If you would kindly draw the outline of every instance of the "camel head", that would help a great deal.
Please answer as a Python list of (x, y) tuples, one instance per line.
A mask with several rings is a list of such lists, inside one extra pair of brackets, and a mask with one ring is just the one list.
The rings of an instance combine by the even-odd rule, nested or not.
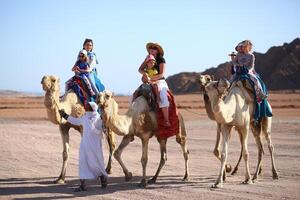
[(209, 75), (200, 75), (199, 79), (200, 85), (204, 90), (204, 88), (205, 86), (212, 81), (213, 81), (213, 76)]
[(207, 94), (210, 99), (221, 98), (225, 95), (230, 86), (230, 85), (229, 81), (225, 80), (226, 79), (222, 79), (218, 81), (211, 81), (204, 86), (205, 93)]
[(107, 90), (103, 91), (98, 94), (96, 102), (101, 109), (106, 113), (115, 114), (118, 112), (118, 105), (114, 99), (113, 97), (113, 93)]
[(54, 92), (59, 91), (60, 87), (59, 89), (60, 84), (60, 80), (57, 76), (47, 75), (43, 77), (41, 81), (42, 86), (44, 91), (49, 92)]

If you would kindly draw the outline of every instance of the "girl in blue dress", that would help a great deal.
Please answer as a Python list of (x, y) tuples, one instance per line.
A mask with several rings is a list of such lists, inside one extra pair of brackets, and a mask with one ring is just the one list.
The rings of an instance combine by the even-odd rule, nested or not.
[(105, 89), (104, 85), (103, 85), (98, 77), (98, 74), (95, 66), (99, 63), (96, 56), (95, 52), (93, 52), (93, 43), (92, 39), (85, 39), (84, 43), (83, 44), (83, 49), (87, 51), (88, 55), (87, 53), (89, 59), (88, 60), (89, 65), (91, 70), (89, 76), (91, 82), (94, 90), (96, 94), (105, 90)]

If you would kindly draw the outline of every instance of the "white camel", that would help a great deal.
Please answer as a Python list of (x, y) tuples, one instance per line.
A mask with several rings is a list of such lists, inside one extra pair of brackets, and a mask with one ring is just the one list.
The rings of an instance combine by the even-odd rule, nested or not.
[[(48, 119), (53, 123), (59, 126), (59, 128), (61, 135), (63, 147), (63, 154), (62, 152), (63, 162), (61, 172), (58, 178), (53, 182), (58, 183), (64, 183), (65, 181), (66, 170), (69, 156), (69, 131), (71, 127), (77, 130), (82, 134), (82, 127), (72, 125), (64, 119), (60, 117), (58, 110), (60, 109), (64, 109), (66, 113), (67, 113), (75, 117), (78, 117), (84, 114), (84, 109), (82, 104), (76, 94), (71, 90), (65, 93), (61, 99), (60, 96), (60, 81), (58, 77), (50, 75), (51, 76), (44, 76), (41, 81), (42, 86), (45, 93), (44, 105), (45, 105), (47, 112)], [(110, 149), (110, 154), (108, 163), (106, 169), (108, 173), (111, 173), (111, 156), (114, 150), (115, 146), (114, 136), (112, 132), (108, 130), (108, 141)]]
[(274, 149), (271, 140), (271, 117), (266, 117), (262, 119), (260, 124), (257, 125), (253, 124), (252, 129), (258, 149), (258, 161), (256, 171), (252, 181), (251, 178), (248, 162), (248, 151), (247, 142), (250, 129), (250, 125), (254, 110), (253, 98), (248, 93), (240, 82), (232, 86), (224, 100), (222, 98), (223, 94), (229, 87), (229, 83), (226, 81), (220, 80), (222, 81), (212, 81), (205, 86), (204, 88), (209, 98), (212, 110), (217, 123), (221, 124), (221, 129), (223, 141), (221, 159), (221, 167), (218, 179), (217, 180), (213, 187), (222, 187), (223, 179), (223, 174), (227, 158), (228, 144), (232, 127), (235, 127), (241, 136), (243, 156), (246, 170), (244, 183), (252, 183), (253, 180), (257, 180), (257, 177), (260, 170), (262, 158), (263, 150), (262, 144), (260, 136), (262, 131), (266, 138), (271, 156), (272, 165), (273, 179), (278, 179), (277, 171), (275, 166), (273, 153)]
[[(105, 91), (98, 94), (97, 102), (103, 111), (103, 121), (105, 125), (111, 129), (118, 135), (123, 136), (123, 138), (119, 146), (115, 152), (114, 151), (114, 156), (121, 166), (125, 175), (125, 180), (128, 181), (132, 178), (132, 174), (126, 167), (122, 160), (121, 155), (123, 150), (130, 142), (134, 140), (134, 135), (140, 138), (142, 142), (142, 155), (141, 162), (143, 170), (143, 176), (141, 182), (139, 186), (146, 187), (147, 183), (151, 184), (156, 182), (158, 176), (167, 159), (166, 148), (167, 139), (162, 139), (157, 137), (160, 147), (161, 157), (159, 165), (155, 175), (146, 183), (146, 169), (148, 158), (148, 144), (149, 140), (157, 131), (157, 125), (156, 116), (155, 112), (151, 111), (146, 100), (143, 96), (136, 98), (129, 108), (125, 115), (118, 115), (118, 104), (114, 99), (110, 91)], [(183, 180), (187, 180), (189, 175), (188, 166), (188, 154), (189, 154), (186, 143), (186, 132), (183, 119), (180, 115), (180, 131), (176, 135), (176, 140), (180, 145), (182, 149), (185, 162), (185, 174)], [(133, 151), (133, 156), (137, 156), (136, 155)]]
[[(215, 118), (214, 114), (212, 110), (209, 98), (207, 94), (204, 89), (205, 86), (212, 81), (213, 81), (213, 76), (207, 75), (200, 75), (199, 80), (200, 85), (202, 90), (204, 91), (203, 95), (203, 99), (205, 107), (206, 112), (208, 116), (211, 120), (216, 121)], [(213, 152), (217, 159), (221, 161), (220, 149), (221, 129), (221, 124), (217, 122), (217, 128), (216, 141), (215, 146)], [(241, 149), (238, 161), (231, 173), (231, 175), (233, 175), (238, 171), (238, 167), (240, 163), (242, 156), (243, 150), (241, 147)], [(231, 165), (227, 164), (225, 165), (226, 171), (226, 172), (230, 172), (232, 168)], [(220, 98), (224, 98), (227, 93), (227, 91), (225, 92), (224, 90), (224, 92)], [(223, 179), (225, 182), (226, 177), (225, 170), (224, 173)], [(242, 139), (240, 134), (239, 133), (239, 138), (242, 145)], [(261, 172), (261, 167), (259, 173), (260, 174)]]

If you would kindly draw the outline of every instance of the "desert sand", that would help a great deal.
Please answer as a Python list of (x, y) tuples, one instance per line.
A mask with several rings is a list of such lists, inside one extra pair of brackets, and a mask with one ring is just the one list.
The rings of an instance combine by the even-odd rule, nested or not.
[[(167, 147), (168, 159), (155, 185), (149, 185), (145, 190), (138, 186), (142, 170), (140, 162), (141, 154), (141, 142), (137, 137), (124, 151), (123, 158), (128, 168), (133, 174), (133, 181), (125, 182), (123, 173), (117, 161), (113, 160), (113, 171), (109, 178), (109, 184), (107, 189), (101, 189), (97, 181), (88, 181), (88, 192), (75, 193), (74, 189), (78, 184), (78, 151), (80, 140), (80, 134), (72, 129), (70, 133), (70, 156), (67, 171), (66, 184), (53, 184), (53, 180), (59, 175), (62, 162), (62, 145), (58, 127), (48, 121), (43, 103), (43, 97), (28, 96), (2, 95), (0, 97), (0, 199), (84, 199), (135, 199), (139, 200), (150, 199), (266, 199), (300, 199), (300, 93), (271, 93), (269, 98), (274, 114), (272, 132), (272, 137), (275, 148), (275, 160), (279, 174), (279, 180), (272, 180), (270, 155), (264, 139), (264, 147), (263, 172), (257, 183), (250, 185), (240, 184), (244, 179), (244, 162), (242, 161), (237, 174), (233, 176), (229, 174), (223, 188), (219, 189), (211, 189), (210, 187), (216, 179), (219, 171), (220, 163), (214, 156), (212, 152), (214, 146), (216, 134), (216, 124), (207, 117), (205, 112), (201, 94), (185, 95), (176, 96), (178, 106), (184, 117), (188, 134), (188, 146), (190, 153), (190, 179), (186, 182), (181, 181), (184, 174), (184, 162), (180, 147), (175, 141), (175, 137), (169, 138)], [(149, 145), (149, 156), (147, 174), (149, 178), (155, 173), (160, 158), (159, 147), (156, 138), (152, 138)], [(240, 146), (237, 133), (233, 131), (229, 146), (229, 155), (228, 164), (235, 165), (240, 151)], [(250, 168), (252, 175), (255, 171), (257, 159), (257, 150), (252, 134), (249, 138)], [(124, 113), (128, 105), (128, 97), (117, 97), (122, 112)], [(104, 153), (107, 161), (108, 146), (104, 144)], [(118, 144), (122, 138), (117, 136)]]

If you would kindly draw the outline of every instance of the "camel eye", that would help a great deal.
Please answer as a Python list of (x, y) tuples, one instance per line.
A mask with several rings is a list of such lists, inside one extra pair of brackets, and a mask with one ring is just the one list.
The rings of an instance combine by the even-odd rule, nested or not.
[(54, 79), (50, 80), (53, 82), (56, 82), (56, 80)]

